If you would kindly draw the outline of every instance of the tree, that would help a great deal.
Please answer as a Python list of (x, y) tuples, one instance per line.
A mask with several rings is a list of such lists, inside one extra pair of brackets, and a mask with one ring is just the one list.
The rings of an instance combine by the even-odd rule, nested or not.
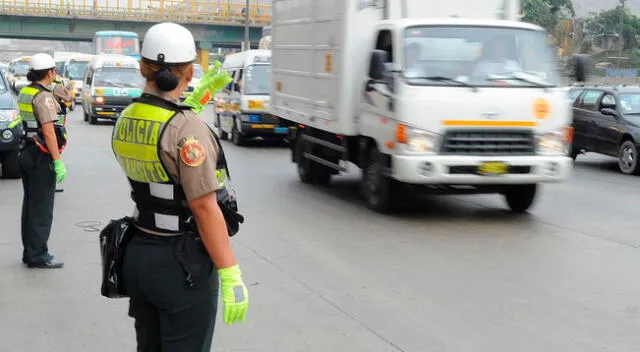
[[(640, 33), (640, 18), (631, 13), (630, 9), (618, 6), (608, 10), (603, 10), (597, 13), (591, 13), (586, 21), (585, 29), (590, 37), (597, 37), (607, 35), (618, 35), (622, 34), (622, 38), (625, 50), (632, 49), (637, 45), (636, 40), (636, 35)], [(622, 33), (621, 33), (620, 22), (622, 18), (623, 24)]]
[(522, 0), (522, 7), (524, 11), (523, 21), (536, 24), (544, 28), (550, 33), (554, 31), (560, 19), (568, 17), (574, 17), (575, 13), (572, 0)]

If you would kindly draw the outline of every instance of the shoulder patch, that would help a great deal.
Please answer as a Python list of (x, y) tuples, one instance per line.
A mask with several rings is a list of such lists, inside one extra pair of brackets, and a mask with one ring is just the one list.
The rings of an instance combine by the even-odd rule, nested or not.
[(206, 157), (206, 152), (204, 148), (196, 137), (186, 137), (181, 140), (178, 145), (181, 160), (188, 166), (192, 167), (196, 167), (202, 164)]
[(51, 97), (46, 97), (44, 103), (46, 107), (50, 110), (55, 110), (55, 102), (53, 98)]

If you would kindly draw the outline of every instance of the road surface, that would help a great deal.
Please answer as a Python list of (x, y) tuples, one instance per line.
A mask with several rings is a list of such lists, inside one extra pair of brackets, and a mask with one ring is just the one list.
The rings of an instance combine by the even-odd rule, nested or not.
[[(498, 195), (429, 197), (423, 207), (395, 216), (381, 216), (366, 209), (358, 197), (358, 171), (336, 179), (329, 188), (300, 184), (286, 147), (262, 142), (242, 149), (224, 141), (241, 209), (247, 220), (233, 243), (250, 290), (251, 304), (247, 323), (233, 326), (217, 325), (214, 351), (254, 352), (356, 352), (515, 352), (631, 352), (640, 350), (640, 212), (639, 201), (640, 177), (621, 176), (613, 159), (588, 155), (579, 157), (572, 180), (563, 184), (545, 186), (529, 215), (511, 215)], [(131, 351), (135, 349), (133, 320), (127, 317), (127, 300), (106, 300), (99, 295), (100, 263), (96, 231), (110, 220), (131, 213), (128, 186), (108, 146), (112, 124), (91, 126), (82, 121), (81, 111), (74, 112), (69, 118), (70, 145), (63, 155), (69, 175), (56, 199), (55, 220), (49, 248), (67, 264), (63, 270), (28, 270), (22, 265), (19, 226), (22, 190), (20, 180), (0, 180), (0, 274), (0, 346), (2, 351), (96, 352)]]

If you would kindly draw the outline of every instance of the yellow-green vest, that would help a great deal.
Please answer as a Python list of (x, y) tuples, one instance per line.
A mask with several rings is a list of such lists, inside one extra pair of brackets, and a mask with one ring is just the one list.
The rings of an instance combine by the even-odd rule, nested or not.
[[(151, 230), (165, 232), (180, 232), (185, 230), (185, 225), (192, 214), (188, 207), (182, 187), (173, 180), (160, 157), (159, 144), (166, 127), (178, 112), (186, 108), (163, 100), (159, 98), (144, 94), (123, 110), (116, 122), (112, 136), (112, 148), (116, 158), (131, 184), (133, 200), (136, 204), (136, 212), (134, 216), (138, 225)], [(225, 186), (227, 178), (227, 173), (224, 169), (215, 171), (221, 187)]]
[(21, 89), (18, 98), (18, 105), (20, 113), (20, 117), (22, 121), (26, 137), (28, 138), (36, 136), (39, 131), (40, 125), (36, 118), (32, 103), (35, 97), (45, 89), (36, 84), (32, 84)]

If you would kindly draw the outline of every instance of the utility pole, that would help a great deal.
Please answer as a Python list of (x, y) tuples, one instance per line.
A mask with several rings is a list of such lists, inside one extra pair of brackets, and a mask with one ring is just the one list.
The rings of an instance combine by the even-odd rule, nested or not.
[(244, 50), (250, 50), (249, 26), (249, 22), (250, 16), (249, 17), (250, 10), (249, 8), (250, 4), (250, 0), (246, 0), (245, 14), (245, 18), (244, 39)]
[(622, 59), (622, 55), (624, 47), (624, 38), (623, 34), (624, 26), (624, 19), (625, 1), (627, 0), (619, 0), (620, 4), (621, 4), (620, 9), (620, 26), (619, 33), (620, 31), (619, 39), (620, 43), (619, 44), (619, 58), (617, 61), (617, 68), (619, 68), (620, 64), (620, 60)]

